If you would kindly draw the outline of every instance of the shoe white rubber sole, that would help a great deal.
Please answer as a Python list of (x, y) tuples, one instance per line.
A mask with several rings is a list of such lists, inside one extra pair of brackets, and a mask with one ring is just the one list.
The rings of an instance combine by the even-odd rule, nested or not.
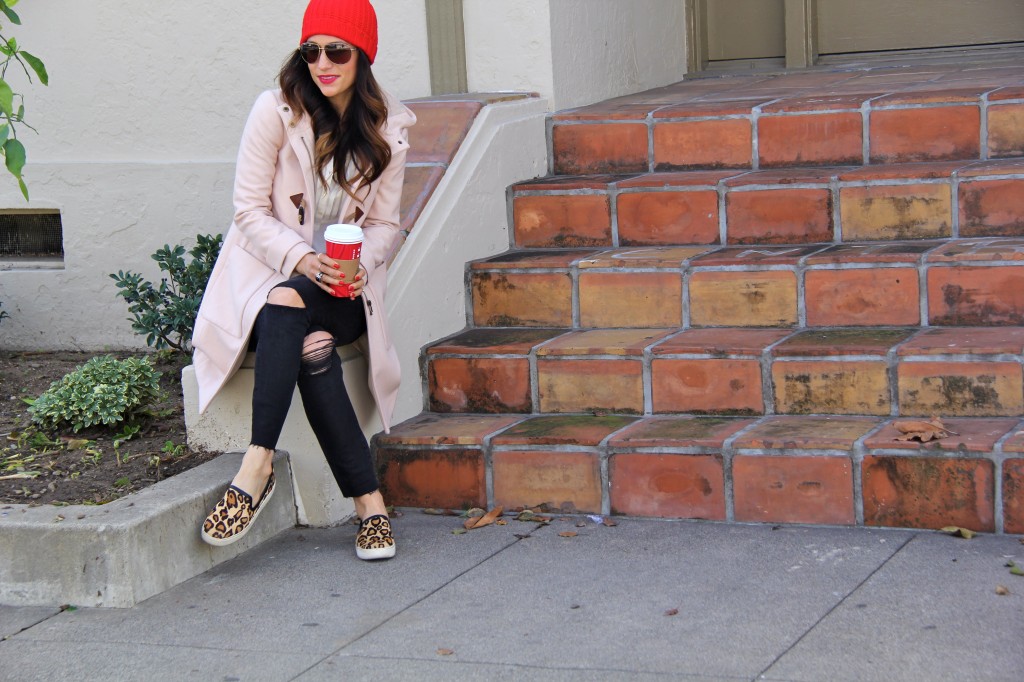
[(356, 553), (358, 558), (366, 561), (393, 558), (396, 554), (396, 547), (393, 543), (390, 547), (370, 549), (364, 549), (357, 546)]

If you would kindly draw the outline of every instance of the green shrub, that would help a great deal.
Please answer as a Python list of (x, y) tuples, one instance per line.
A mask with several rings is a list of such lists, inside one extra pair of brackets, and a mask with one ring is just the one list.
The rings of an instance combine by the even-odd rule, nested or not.
[(119, 289), (118, 293), (129, 305), (133, 331), (146, 336), (147, 345), (159, 349), (170, 348), (191, 356), (191, 339), (199, 307), (214, 264), (223, 242), (222, 235), (197, 235), (196, 245), (188, 252), (192, 259), (186, 264), (184, 247), (180, 245), (173, 247), (166, 245), (151, 256), (168, 276), (161, 279), (159, 286), (155, 286), (138, 273), (121, 271), (110, 275)]
[(93, 358), (55, 382), (29, 406), (29, 411), (34, 423), (45, 429), (57, 429), (69, 426), (76, 432), (83, 428), (101, 424), (112, 425), (135, 416), (160, 397), (159, 374), (147, 358), (131, 358), (120, 360), (108, 355)]

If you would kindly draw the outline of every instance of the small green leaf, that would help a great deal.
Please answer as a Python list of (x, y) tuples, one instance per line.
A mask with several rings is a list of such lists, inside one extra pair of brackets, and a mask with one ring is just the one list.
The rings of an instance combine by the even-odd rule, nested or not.
[(4, 2), (0, 2), (0, 12), (6, 15), (8, 19), (12, 23), (16, 25), (20, 25), (21, 23), (19, 16), (9, 7), (7, 1), (2, 1)]
[(5, 156), (5, 164), (10, 173), (16, 177), (20, 177), (26, 160), (26, 152), (23, 144), (17, 139), (12, 138), (5, 141), (2, 148)]
[(10, 86), (2, 79), (0, 79), (0, 111), (7, 116), (12, 116), (14, 112), (13, 109), (13, 98), (14, 94)]
[(8, 124), (0, 125), (0, 144), (1, 144), (8, 139), (10, 131), (10, 127)]
[(19, 54), (29, 65), (37, 75), (40, 81), (44, 85), (48, 85), (48, 74), (42, 61), (33, 55), (23, 50)]
[(29, 192), (26, 184), (21, 176), (17, 176), (17, 180), (19, 188), (23, 195), (27, 202), (29, 199)]

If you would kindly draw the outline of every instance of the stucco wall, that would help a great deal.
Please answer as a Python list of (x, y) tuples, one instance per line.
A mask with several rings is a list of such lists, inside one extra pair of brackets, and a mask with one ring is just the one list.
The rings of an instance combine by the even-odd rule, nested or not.
[(536, 91), (546, 98), (553, 110), (574, 107), (679, 81), (685, 75), (685, 4), (683, 0), (463, 0), (467, 50), (467, 73), (470, 90), (489, 91), (513, 89)]
[(479, 92), (513, 90), (538, 92), (553, 105), (551, 100), (554, 89), (550, 20), (551, 0), (464, 0), (463, 12), (466, 42), (468, 90)]
[(684, 3), (680, 0), (555, 0), (551, 5), (552, 58), (555, 105), (559, 109), (583, 105), (668, 84), (682, 80), (685, 70), (685, 20)]
[[(26, 96), (28, 119), (39, 132), (22, 131), (30, 155), (26, 175), (33, 200), (26, 204), (13, 181), (0, 174), (0, 208), (58, 208), (62, 214), (66, 255), (63, 269), (0, 269), (0, 302), (11, 317), (0, 324), (0, 348), (77, 348), (87, 350), (143, 346), (143, 339), (131, 331), (126, 308), (107, 274), (123, 269), (137, 270), (154, 280), (160, 273), (148, 256), (165, 243), (190, 245), (196, 233), (225, 232), (232, 216), (231, 189), (238, 140), (248, 109), (259, 91), (272, 86), (280, 63), (297, 39), (305, 0), (240, 4), (199, 2), (153, 3), (134, 0), (34, 0), (16, 5), (24, 24), (7, 32), (47, 63), (51, 86), (25, 88), (14, 68), (7, 75)], [(524, 90), (540, 92), (553, 111), (674, 82), (684, 75), (684, 0), (464, 0), (469, 88), (476, 91)], [(380, 20), (380, 49), (375, 71), (380, 81), (402, 99), (429, 95), (425, 0), (373, 0)]]
[[(50, 87), (27, 86), (14, 67), (7, 75), (26, 96), (27, 119), (39, 132), (21, 131), (30, 159), (26, 172), (32, 200), (26, 204), (13, 181), (0, 173), (0, 208), (56, 208), (61, 210), (66, 256), (63, 270), (0, 270), (0, 302), (11, 317), (0, 323), (0, 348), (98, 348), (142, 346), (145, 342), (131, 331), (126, 308), (107, 274), (122, 269), (139, 270), (154, 280), (160, 272), (148, 256), (165, 243), (190, 243), (197, 233), (225, 232), (232, 218), (231, 190), (238, 140), (249, 108), (259, 91), (272, 86), (281, 61), (297, 41), (306, 0), (243, 4), (198, 2), (153, 3), (134, 0), (34, 0), (16, 5), (23, 26), (13, 28), (4, 20), (5, 32), (45, 62), (50, 76)], [(381, 36), (375, 75), (401, 99), (430, 94), (424, 0), (376, 0)]]

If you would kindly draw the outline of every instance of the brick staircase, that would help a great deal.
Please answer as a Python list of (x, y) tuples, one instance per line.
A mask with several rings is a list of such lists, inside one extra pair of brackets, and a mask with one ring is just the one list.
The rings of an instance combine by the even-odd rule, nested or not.
[[(938, 528), (953, 525), (989, 532), (1024, 532), (1024, 65), (991, 62), (984, 64), (931, 64), (698, 79), (557, 114), (550, 119), (552, 175), (511, 187), (514, 243), (508, 252), (467, 265), (472, 311), (468, 329), (427, 348), (423, 357), (427, 411), (374, 440), (387, 498), (396, 505), (457, 508), (466, 506), (547, 507), (563, 511), (736, 521)], [(899, 440), (894, 421), (936, 416), (955, 434), (927, 443)]]

